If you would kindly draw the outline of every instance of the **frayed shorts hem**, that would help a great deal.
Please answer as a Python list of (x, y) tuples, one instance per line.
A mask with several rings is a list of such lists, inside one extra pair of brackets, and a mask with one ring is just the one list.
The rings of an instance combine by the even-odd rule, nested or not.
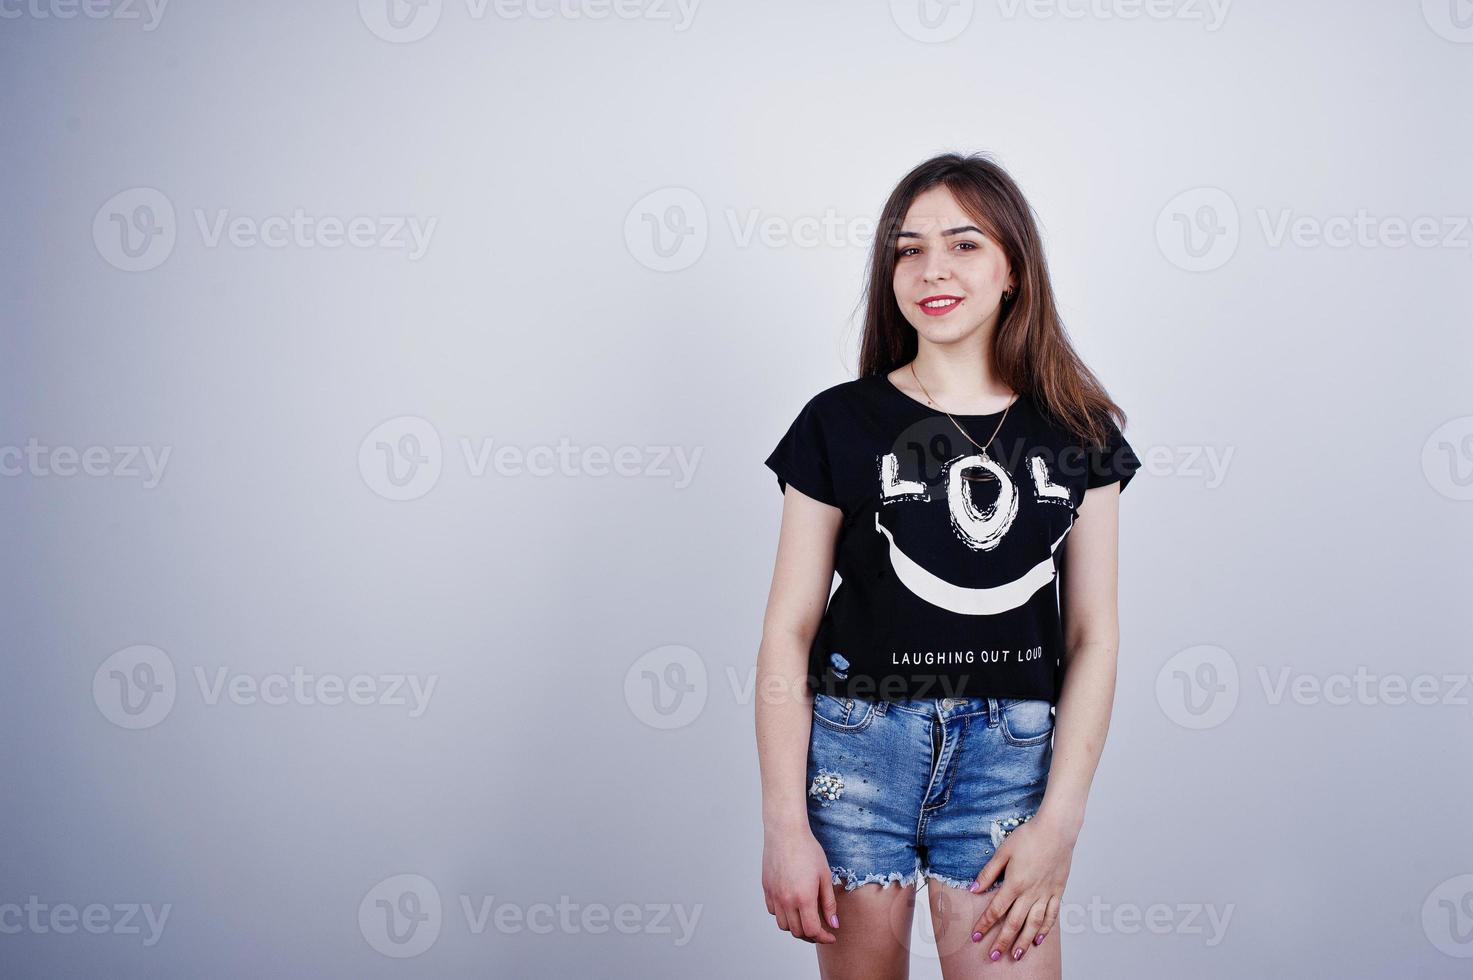
[[(921, 873), (925, 878), (936, 881), (954, 888), (969, 890), (976, 880), (975, 878), (964, 880), (956, 878), (928, 869)], [(976, 894), (985, 894), (1001, 887), (1002, 881), (998, 880), (989, 888)]]
[(907, 887), (918, 884), (919, 872), (913, 871), (908, 874), (900, 872), (860, 874), (846, 868), (831, 866), (832, 882), (836, 886), (842, 884), (846, 893), (868, 884), (879, 884), (883, 890), (893, 884)]
[[(919, 887), (923, 881), (933, 880), (954, 888), (969, 890), (975, 879), (964, 880), (952, 877), (930, 869), (920, 869), (907, 873), (898, 872), (861, 874), (843, 867), (831, 866), (832, 885), (842, 885), (847, 893), (864, 885), (879, 884), (882, 890), (894, 884), (904, 887)], [(995, 882), (988, 892), (995, 890), (1003, 884), (1000, 880)]]

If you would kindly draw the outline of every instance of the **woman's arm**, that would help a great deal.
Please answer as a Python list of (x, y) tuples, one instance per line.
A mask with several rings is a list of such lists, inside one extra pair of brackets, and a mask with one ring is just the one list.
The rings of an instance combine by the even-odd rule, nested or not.
[(826, 943), (837, 941), (823, 926), (837, 927), (836, 909), (828, 863), (808, 824), (806, 794), (807, 758), (812, 717), (812, 699), (807, 687), (808, 653), (826, 607), (834, 574), (834, 549), (843, 513), (837, 508), (809, 497), (788, 483), (785, 494), (775, 567), (767, 604), (757, 661), (755, 721), (761, 779), (764, 828), (763, 885), (769, 911), (777, 917), (778, 926), (798, 938)]
[(1064, 679), (1057, 707), (1052, 761), (1040, 814), (1076, 838), (1083, 824), (1088, 793), (1100, 758), (1110, 722), (1116, 679), (1119, 632), (1117, 600), (1120, 483), (1116, 482), (1087, 490), (1080, 506), (1078, 517), (1070, 534), (1061, 588), (1061, 608), (1064, 625)]
[(1052, 757), (1044, 798), (1035, 817), (1010, 835), (978, 876), (977, 890), (988, 889), (1005, 867), (1007, 878), (974, 926), (975, 933), (985, 936), (1000, 919), (1007, 920), (995, 940), (994, 953), (1018, 958), (1055, 928), (1077, 838), (1082, 827), (1088, 793), (1102, 751), (1112, 711), (1119, 641), (1117, 602), (1119, 482), (1088, 489), (1069, 535), (1061, 589), (1066, 671), (1056, 710)]

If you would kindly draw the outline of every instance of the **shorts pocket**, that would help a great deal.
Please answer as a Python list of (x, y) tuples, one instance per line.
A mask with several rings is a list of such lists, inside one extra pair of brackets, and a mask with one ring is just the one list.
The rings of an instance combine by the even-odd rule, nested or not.
[(821, 693), (815, 693), (813, 697), (813, 718), (815, 723), (832, 730), (844, 732), (854, 732), (868, 727), (875, 716), (875, 703), (864, 699), (849, 697), (836, 697)]
[(1054, 726), (1053, 704), (1046, 699), (1003, 699), (1000, 703), (1001, 722), (1000, 727), (1004, 740), (1009, 744), (1017, 746), (1035, 746), (1045, 743), (1051, 738)]

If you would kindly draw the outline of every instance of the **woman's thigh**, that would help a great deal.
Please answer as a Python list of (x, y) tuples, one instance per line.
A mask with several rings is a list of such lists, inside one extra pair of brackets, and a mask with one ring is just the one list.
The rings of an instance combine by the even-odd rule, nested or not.
[(977, 942), (972, 942), (971, 935), (975, 924), (997, 892), (980, 895), (930, 880), (926, 886), (944, 980), (964, 980), (1007, 977), (1019, 980), (1058, 980), (1061, 976), (1061, 943), (1057, 926), (1046, 935), (1043, 943), (1035, 946), (1030, 943), (1021, 959), (1013, 962), (1009, 949), (997, 962), (987, 958), (1005, 923), (1002, 919)]
[(912, 886), (891, 884), (885, 887), (872, 883), (849, 891), (835, 890), (840, 927), (834, 931), (837, 943), (816, 945), (822, 980), (905, 980), (909, 976), (910, 938), (917, 890)]

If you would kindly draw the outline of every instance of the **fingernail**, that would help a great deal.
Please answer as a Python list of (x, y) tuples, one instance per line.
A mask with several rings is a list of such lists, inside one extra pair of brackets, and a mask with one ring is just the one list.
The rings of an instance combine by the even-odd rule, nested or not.
[(1001, 951), (996, 949), (991, 951), (989, 958), (993, 961), (997, 961), (1001, 956)]
[(840, 923), (836, 914), (830, 916), (830, 923), (833, 928), (838, 928)]
[(982, 937), (982, 933), (978, 932), (974, 932), (972, 935), (972, 941), (975, 943), (981, 941)]
[(969, 886), (969, 891), (973, 893), (977, 893), (980, 889), (980, 882), (974, 881)]
[(1014, 949), (1013, 958), (1015, 961), (1020, 959), (1024, 952), (1022, 946)]
[(1034, 945), (1041, 945), (1045, 938), (1046, 934), (1044, 933), (1039, 933), (1034, 940)]

